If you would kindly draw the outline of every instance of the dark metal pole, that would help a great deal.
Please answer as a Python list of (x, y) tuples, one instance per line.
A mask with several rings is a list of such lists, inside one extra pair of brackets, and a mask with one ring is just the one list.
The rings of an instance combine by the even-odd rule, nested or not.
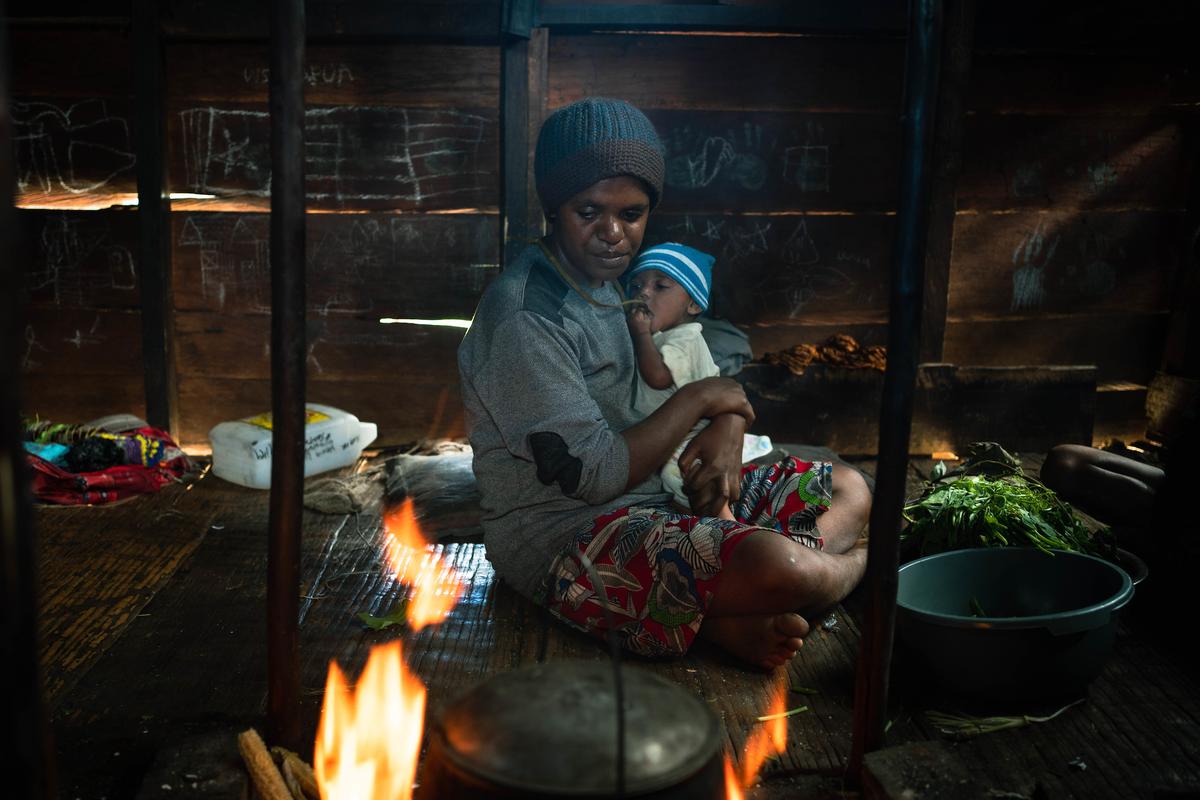
[(136, 88), (138, 205), (142, 335), (146, 413), (149, 423), (178, 435), (171, 328), (171, 279), (169, 237), (170, 202), (165, 190), (166, 143), (165, 138), (164, 68), (159, 19), (159, 3), (154, 0), (137, 0), (133, 9), (134, 81)]
[(0, 255), (0, 402), (0, 607), (3, 623), (1, 648), (12, 669), (4, 693), (0, 765), (7, 796), (22, 798), (47, 798), (55, 796), (50, 732), (44, 711), (37, 631), (37, 584), (32, 512), (20, 424), (21, 343), (23, 339), (23, 263), (14, 256), (16, 215), (12, 204), (15, 179), (8, 79), (10, 70), (5, 10), (0, 0)]
[(898, 541), (904, 497), (919, 340), (930, 177), (929, 163), (933, 116), (940, 60), (942, 0), (910, 0), (910, 23), (907, 52), (904, 122), (904, 163), (893, 257), (887, 360), (880, 421), (880, 438), (876, 490), (871, 515), (867, 575), (868, 606), (857, 668), (853, 741), (847, 779), (859, 783), (864, 754), (881, 746), (884, 734), (894, 629), (898, 562)]
[(270, 248), (272, 295), (271, 353), (273, 430), (268, 563), (268, 735), (272, 742), (300, 752), (300, 693), (298, 631), (306, 379), (305, 290), (304, 98), (302, 77), (305, 47), (304, 0), (272, 0), (270, 61), (271, 185)]

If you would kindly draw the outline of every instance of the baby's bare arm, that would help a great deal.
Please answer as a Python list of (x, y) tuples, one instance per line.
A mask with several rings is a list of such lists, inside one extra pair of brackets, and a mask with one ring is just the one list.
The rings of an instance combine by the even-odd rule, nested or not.
[(668, 389), (674, 384), (673, 378), (661, 354), (654, 344), (650, 327), (651, 316), (648, 310), (643, 307), (635, 307), (628, 316), (628, 323), (633, 342), (639, 373), (647, 385), (655, 389)]

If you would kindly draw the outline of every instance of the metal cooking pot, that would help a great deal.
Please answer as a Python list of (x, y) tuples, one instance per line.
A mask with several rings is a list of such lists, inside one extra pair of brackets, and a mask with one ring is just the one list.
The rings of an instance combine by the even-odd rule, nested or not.
[[(614, 797), (616, 793), (616, 712), (612, 665), (607, 662), (565, 661), (534, 666), (495, 676), (454, 701), (431, 726), (428, 750), (418, 792), (420, 798)], [(719, 722), (707, 705), (681, 687), (642, 669), (623, 667), (625, 716), (625, 797), (723, 799), (722, 735)]]

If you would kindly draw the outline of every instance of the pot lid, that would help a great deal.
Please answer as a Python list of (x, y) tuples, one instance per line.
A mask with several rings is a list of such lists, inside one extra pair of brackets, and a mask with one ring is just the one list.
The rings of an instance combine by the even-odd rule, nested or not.
[[(610, 662), (564, 661), (533, 666), (498, 675), (458, 698), (442, 715), (440, 729), (448, 758), (464, 770), (501, 785), (576, 795), (612, 794), (616, 778), (616, 720), (613, 670)], [(644, 670), (622, 666), (625, 714), (625, 782), (627, 794), (654, 791), (683, 781), (701, 770), (720, 750), (720, 723), (707, 705), (685, 689)]]

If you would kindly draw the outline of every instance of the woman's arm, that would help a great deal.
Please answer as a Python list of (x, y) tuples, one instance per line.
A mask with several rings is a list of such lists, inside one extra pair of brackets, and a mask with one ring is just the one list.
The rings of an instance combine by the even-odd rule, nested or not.
[[(737, 436), (754, 420), (753, 411), (740, 385), (728, 378), (709, 378), (685, 385), (643, 421), (621, 432), (629, 451), (629, 472), (626, 489), (634, 487), (659, 468), (700, 419), (710, 418), (716, 421), (726, 416), (735, 416), (743, 424)], [(716, 461), (716, 437), (703, 452)], [(728, 427), (733, 421), (725, 420), (718, 428), (724, 432), (721, 442), (729, 437)], [(737, 462), (740, 468), (740, 437)], [(709, 481), (712, 477), (705, 475), (700, 481)]]

